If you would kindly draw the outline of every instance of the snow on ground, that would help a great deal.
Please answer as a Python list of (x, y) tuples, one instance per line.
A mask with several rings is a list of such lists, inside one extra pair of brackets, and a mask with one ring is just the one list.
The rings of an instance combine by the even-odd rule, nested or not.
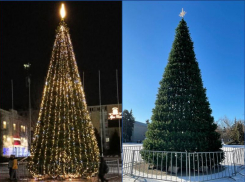
[[(205, 175), (196, 176), (191, 176), (190, 180), (188, 175), (186, 178), (186, 176), (178, 177), (168, 175), (168, 176), (153, 175), (149, 174), (143, 173), (139, 171), (135, 171), (137, 176), (136, 176), (123, 175), (123, 182), (147, 182), (168, 181), (181, 181), (185, 182), (190, 181), (198, 181), (211, 180), (219, 182), (227, 182), (231, 181), (244, 182), (245, 169), (244, 164), (244, 155), (241, 155), (243, 159), (239, 161), (240, 166), (236, 166), (237, 168), (237, 174), (232, 176), (231, 178), (223, 176), (229, 176), (233, 173), (233, 169), (225, 164), (230, 164), (234, 159), (230, 156), (227, 156), (223, 164), (223, 166), (227, 166), (225, 170), (219, 173), (216, 173), (212, 175)], [(125, 143), (127, 144), (123, 144), (123, 148), (124, 152), (123, 155), (124, 164), (126, 160), (126, 163), (132, 161), (132, 150), (135, 150), (134, 153), (137, 157), (134, 157), (133, 161), (138, 162), (142, 160), (139, 154), (139, 150), (143, 149), (142, 148), (142, 144), (136, 143)], [(224, 145), (223, 148), (224, 151), (228, 151), (227, 155), (231, 155), (230, 151), (232, 151), (239, 148), (244, 148), (244, 146), (242, 145)], [(154, 178), (155, 179), (150, 179), (150, 178)], [(222, 179), (217, 179), (217, 178), (221, 178)], [(142, 176), (140, 177), (136, 177), (138, 176)]]
[[(232, 169), (228, 168), (225, 170), (226, 172), (222, 171), (224, 172), (217, 173), (210, 175), (204, 175), (200, 174), (199, 178), (197, 175), (195, 176), (192, 175), (189, 179), (189, 176), (177, 176), (179, 177), (172, 175), (174, 176), (167, 175), (169, 176), (161, 175), (147, 174), (145, 173), (143, 174), (142, 172), (135, 174), (138, 176), (123, 175), (123, 181), (126, 182), (130, 181), (145, 182), (166, 181), (170, 181), (187, 182), (191, 181), (192, 182), (204, 181), (208, 181), (212, 180), (220, 182), (223, 181), (227, 181), (227, 182), (231, 180), (240, 182), (244, 182), (245, 168), (244, 166), (241, 166), (237, 168), (237, 175), (232, 176), (232, 178), (226, 177), (225, 176), (226, 174), (230, 174), (227, 171)], [(140, 176), (142, 177), (137, 177)]]
[[(152, 174), (147, 175), (142, 173), (135, 176), (123, 175), (123, 182), (154, 182), (169, 181), (188, 182), (192, 181), (190, 182), (207, 181), (228, 182), (232, 181), (243, 182), (244, 182), (245, 180), (245, 166), (241, 166), (237, 168), (237, 171), (238, 173), (230, 178), (228, 177), (221, 177), (226, 173), (218, 173), (211, 175), (200, 175), (199, 179), (197, 176), (191, 176), (191, 178), (190, 180), (188, 176), (179, 177), (171, 176), (150, 175)], [(145, 176), (145, 178), (143, 177), (136, 177), (139, 176)], [(220, 179), (217, 179), (218, 176), (220, 176)], [(151, 179), (151, 178), (155, 178), (156, 179)], [(147, 177), (148, 175), (148, 179)]]
[[(154, 179), (142, 178), (132, 177), (124, 175), (123, 176), (123, 182), (161, 182), (166, 180), (158, 180)], [(245, 175), (238, 174), (237, 175), (231, 178), (228, 178), (216, 179), (212, 181), (219, 182), (235, 182), (233, 181), (239, 182), (243, 182), (245, 181), (244, 176)], [(184, 180), (182, 180), (182, 182), (186, 181)], [(181, 181), (180, 179), (179, 181)]]

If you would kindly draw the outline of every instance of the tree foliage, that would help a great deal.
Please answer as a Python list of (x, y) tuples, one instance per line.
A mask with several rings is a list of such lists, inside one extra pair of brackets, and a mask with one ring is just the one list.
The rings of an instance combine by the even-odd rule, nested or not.
[(174, 40), (171, 51), (169, 55), (168, 63), (166, 67), (161, 81), (151, 119), (152, 121), (148, 126), (148, 130), (146, 134), (147, 139), (143, 143), (144, 149), (148, 150), (165, 151), (198, 152), (221, 151), (221, 142), (219, 139), (219, 134), (215, 131), (218, 126), (214, 123), (214, 119), (211, 115), (212, 111), (206, 94), (206, 90), (203, 86), (200, 70), (195, 56), (193, 44), (187, 25), (187, 24), (183, 18), (179, 23), (179, 24), (176, 30), (175, 40)]
[(101, 137), (97, 129), (95, 128), (94, 127), (94, 132), (98, 145), (98, 147), (101, 155)]
[(150, 123), (149, 119), (148, 119), (145, 121), (147, 125)]
[(224, 141), (225, 144), (239, 144), (244, 145), (244, 127), (245, 129), (244, 121), (242, 120), (237, 120), (236, 118), (233, 120), (231, 120), (225, 116), (222, 118), (221, 118), (217, 121), (218, 127), (217, 132), (221, 133), (220, 134), (220, 138)]
[(231, 138), (235, 143), (239, 144), (244, 145), (244, 126), (241, 121), (238, 121), (237, 123), (236, 121), (232, 127)]
[(123, 119), (123, 139), (126, 143), (127, 142), (131, 141), (131, 139), (133, 131), (135, 120), (135, 118), (133, 117), (132, 108), (130, 112), (128, 110), (124, 110), (122, 115)]
[(109, 142), (110, 150), (107, 152), (110, 154), (115, 154), (120, 155), (120, 138), (118, 132), (115, 130)]

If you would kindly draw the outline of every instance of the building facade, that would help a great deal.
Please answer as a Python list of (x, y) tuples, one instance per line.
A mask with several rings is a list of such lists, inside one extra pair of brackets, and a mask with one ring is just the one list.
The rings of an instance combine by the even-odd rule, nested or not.
[(18, 114), (23, 117), (25, 118), (29, 118), (27, 119), (28, 121), (28, 123), (30, 123), (30, 119), (31, 118), (31, 131), (30, 134), (31, 135), (30, 140), (31, 140), (30, 142), (32, 143), (34, 138), (33, 137), (35, 131), (37, 120), (38, 122), (39, 110), (36, 110), (32, 109), (31, 112), (31, 117), (29, 113), (30, 113), (29, 110), (18, 110)]
[(141, 122), (135, 121), (133, 130), (131, 140), (133, 142), (139, 143), (139, 142), (141, 143), (145, 138), (145, 134), (147, 130), (147, 124)]
[(28, 122), (27, 118), (24, 117), (19, 115), (16, 110), (12, 110), (12, 109), (8, 111), (1, 109), (0, 110), (1, 131), (0, 135), (2, 140), (1, 145), (1, 155), (4, 156), (9, 156), (12, 154), (18, 157), (23, 156), (28, 156), (28, 138), (29, 140), (28, 131)]

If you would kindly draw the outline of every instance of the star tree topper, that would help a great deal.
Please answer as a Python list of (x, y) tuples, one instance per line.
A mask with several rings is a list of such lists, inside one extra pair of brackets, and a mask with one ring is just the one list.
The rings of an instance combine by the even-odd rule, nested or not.
[(187, 12), (184, 11), (182, 7), (182, 12), (178, 15), (183, 18)]
[(66, 14), (64, 5), (63, 3), (60, 10), (60, 14), (63, 21)]

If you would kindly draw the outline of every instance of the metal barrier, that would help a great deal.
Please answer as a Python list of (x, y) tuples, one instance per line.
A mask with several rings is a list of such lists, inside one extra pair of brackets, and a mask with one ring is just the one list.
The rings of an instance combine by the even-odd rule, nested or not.
[[(59, 170), (60, 170), (65, 174), (63, 175), (58, 175), (54, 173), (52, 174), (46, 175), (45, 178), (57, 179), (72, 178), (81, 178), (86, 177), (86, 174), (93, 174), (88, 172), (90, 171), (84, 171), (85, 175), (75, 176), (70, 173), (73, 172), (78, 169), (76, 168), (79, 166), (73, 165), (65, 164), (59, 166)], [(105, 177), (109, 179), (119, 177), (121, 174), (119, 159), (115, 159), (117, 160), (105, 160), (109, 168), (109, 172), (107, 173)], [(16, 172), (17, 176), (17, 179), (25, 180), (29, 180), (34, 178), (28, 169), (28, 163), (26, 162), (18, 162), (18, 168)], [(6, 179), (10, 179), (9, 174), (8, 163), (3, 163), (1, 164), (0, 165), (0, 181)], [(50, 172), (55, 171), (55, 170), (57, 166), (53, 165), (49, 165), (45, 167), (52, 171)], [(43, 174), (44, 170), (43, 166), (40, 166), (37, 168), (40, 173), (41, 174)], [(34, 179), (41, 179), (39, 180), (45, 179), (43, 175), (38, 175), (34, 177), (36, 178)], [(95, 166), (99, 166), (98, 162)], [(97, 175), (96, 173), (95, 176)]]
[[(164, 180), (168, 181), (169, 180), (171, 181), (178, 178), (178, 171), (182, 176), (188, 172), (187, 168), (183, 168), (185, 163), (182, 162), (182, 160), (177, 160), (178, 158), (183, 159), (187, 159), (187, 153), (183, 152), (178, 152), (156, 151), (151, 151), (143, 150), (139, 151), (135, 149), (132, 153), (131, 161), (126, 162), (128, 158), (125, 158), (126, 154), (124, 151), (123, 166), (123, 174), (126, 175), (132, 175), (138, 177), (148, 178), (155, 179)], [(176, 158), (176, 160), (173, 159)]]
[(104, 176), (108, 179), (110, 179), (119, 177), (121, 174), (120, 165), (122, 164), (119, 164), (119, 159), (115, 160), (110, 160), (106, 161), (107, 164), (109, 168), (109, 172)]
[[(244, 176), (245, 175), (244, 172), (245, 171), (244, 168), (244, 160), (245, 162), (244, 154), (244, 148), (238, 148), (240, 149), (235, 149), (233, 152), (233, 160), (235, 171), (235, 173), (238, 173)], [(243, 173), (240, 172), (243, 171)]]
[(240, 148), (228, 147), (222, 147), (222, 150), (227, 152), (231, 151), (230, 152), (234, 150), (238, 149)]
[(138, 144), (131, 146), (133, 145), (123, 145), (123, 151), (126, 150), (142, 150), (143, 149), (143, 145), (142, 144), (136, 145)]
[(17, 179), (30, 179), (32, 178), (31, 174), (27, 168), (27, 162), (19, 162), (17, 173)]
[[(188, 153), (189, 157), (189, 161), (188, 162), (190, 167), (191, 161), (190, 163), (190, 158), (197, 159), (197, 161), (192, 160), (193, 166), (192, 164), (193, 168), (189, 167), (189, 170), (191, 175), (189, 175), (189, 181), (205, 181), (224, 178), (228, 178), (234, 176), (235, 174), (232, 158), (232, 152), (228, 151), (229, 152), (206, 152)], [(222, 156), (224, 153), (224, 159)], [(208, 161), (206, 160), (209, 159)]]
[[(17, 179), (31, 179), (32, 177), (30, 173), (27, 168), (27, 162), (19, 162), (18, 165), (18, 169), (16, 173), (17, 177)], [(9, 179), (10, 178), (9, 173), (8, 165), (7, 163), (3, 163), (1, 164), (0, 165), (0, 180), (7, 179)]]
[(123, 153), (123, 175), (130, 175), (130, 176), (146, 178), (163, 180), (168, 181), (205, 181), (224, 178), (231, 178), (241, 171), (244, 166), (244, 148), (236, 148), (215, 152), (198, 152), (190, 153), (184, 152), (162, 151), (133, 150), (130, 150), (130, 148), (124, 148)]

